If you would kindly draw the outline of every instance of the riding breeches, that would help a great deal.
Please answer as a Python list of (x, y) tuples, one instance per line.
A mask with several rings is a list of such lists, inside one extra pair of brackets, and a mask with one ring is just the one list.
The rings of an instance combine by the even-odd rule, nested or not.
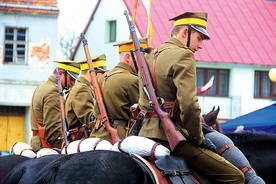
[(177, 146), (173, 152), (173, 155), (179, 156), (185, 158), (186, 162), (200, 171), (207, 176), (219, 183), (225, 183), (242, 184), (246, 181), (243, 174), (239, 169), (224, 158), (213, 152), (209, 150), (193, 144), (189, 142), (183, 142)]

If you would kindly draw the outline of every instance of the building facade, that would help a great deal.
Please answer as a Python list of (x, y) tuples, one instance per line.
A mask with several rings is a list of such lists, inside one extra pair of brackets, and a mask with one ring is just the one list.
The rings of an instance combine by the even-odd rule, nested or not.
[(47, 79), (54, 69), (53, 59), (56, 57), (57, 39), (57, 20), (59, 12), (56, 0), (44, 0), (23, 2), (12, 0), (0, 1), (0, 32), (2, 33), (0, 36), (0, 119), (0, 131), (2, 132), (0, 136), (0, 151), (7, 151), (15, 142), (22, 141), (28, 143), (31, 137), (30, 118), (30, 107), (33, 93), (36, 86)]

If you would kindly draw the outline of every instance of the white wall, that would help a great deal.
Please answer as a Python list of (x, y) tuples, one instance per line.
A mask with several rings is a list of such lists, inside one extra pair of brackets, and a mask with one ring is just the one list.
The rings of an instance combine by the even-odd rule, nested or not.
[[(124, 40), (128, 40), (130, 34), (126, 18), (124, 14), (124, 10), (128, 10), (127, 9), (122, 0), (102, 0), (94, 16), (94, 18), (89, 27), (85, 36), (88, 42), (89, 50), (92, 55), (104, 53), (106, 54), (107, 60), (108, 69), (112, 68), (116, 65), (119, 60), (118, 51), (118, 46), (114, 47), (113, 44)], [(117, 20), (117, 41), (113, 43), (105, 43), (106, 26), (106, 22), (111, 20)], [(85, 56), (82, 44), (78, 49), (75, 58), (77, 60), (85, 58)], [(140, 35), (137, 28), (136, 30), (138, 37), (140, 37)]]

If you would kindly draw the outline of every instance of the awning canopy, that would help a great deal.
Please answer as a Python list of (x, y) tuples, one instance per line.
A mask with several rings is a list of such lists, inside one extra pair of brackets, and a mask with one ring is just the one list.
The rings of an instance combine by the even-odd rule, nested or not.
[(244, 130), (251, 131), (263, 131), (271, 133), (276, 133), (276, 102), (275, 104), (268, 106), (258, 110), (252, 112), (234, 119), (225, 122), (220, 125), (225, 133), (235, 131), (238, 126), (244, 126)]

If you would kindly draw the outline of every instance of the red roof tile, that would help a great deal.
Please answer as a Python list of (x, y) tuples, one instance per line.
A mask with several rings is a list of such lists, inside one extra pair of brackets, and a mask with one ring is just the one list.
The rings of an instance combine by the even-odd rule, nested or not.
[(34, 14), (59, 14), (59, 10), (57, 7), (57, 0), (5, 0), (4, 3), (0, 2), (0, 11), (15, 12), (22, 12)]
[[(210, 0), (206, 1), (198, 0), (152, 0), (151, 12), (153, 27), (153, 35), (152, 46), (156, 47), (164, 42), (169, 37), (173, 22), (167, 21), (171, 18), (181, 13), (188, 11), (204, 11), (208, 12), (208, 24), (207, 29), (211, 37), (211, 41), (205, 41), (203, 45), (204, 49), (196, 53), (195, 57), (198, 61), (209, 62), (214, 62), (233, 63), (255, 65), (276, 66), (276, 2), (269, 2), (261, 0), (248, 0), (244, 1), (238, 0), (229, 0), (225, 1), (219, 0)], [(139, 4), (136, 17), (136, 26), (142, 36), (146, 36), (147, 30), (147, 13), (142, 1), (143, 0), (139, 0)], [(132, 14), (134, 1), (124, 0), (130, 14)]]

